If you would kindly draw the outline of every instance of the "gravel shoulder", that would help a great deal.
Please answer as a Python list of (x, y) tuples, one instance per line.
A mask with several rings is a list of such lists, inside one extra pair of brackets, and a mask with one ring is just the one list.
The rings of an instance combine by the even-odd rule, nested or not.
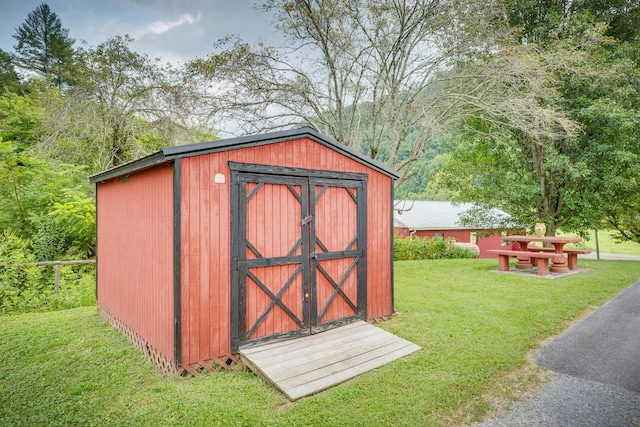
[(509, 411), (497, 418), (486, 420), (476, 425), (480, 427), (499, 427), (560, 426), (573, 427), (600, 426), (604, 427), (627, 426), (636, 427), (640, 426), (640, 393), (633, 392), (622, 387), (605, 384), (582, 379), (563, 374), (553, 373), (549, 383), (542, 389), (536, 393), (528, 396), (513, 405)]

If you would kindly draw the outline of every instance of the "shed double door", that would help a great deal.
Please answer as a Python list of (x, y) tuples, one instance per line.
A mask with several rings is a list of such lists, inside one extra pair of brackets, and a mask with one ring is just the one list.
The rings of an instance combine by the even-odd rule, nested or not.
[[(232, 179), (236, 206), (233, 246), (235, 269), (232, 286), (238, 287), (232, 295), (236, 299), (234, 310), (238, 320), (232, 319), (232, 347), (270, 340), (311, 334), (359, 319), (366, 319), (366, 270), (365, 266), (366, 198), (366, 176), (358, 174), (336, 174), (332, 177), (271, 174), (246, 172), (234, 172)], [(290, 171), (290, 173), (311, 173), (306, 170)], [(328, 175), (325, 171), (316, 175)]]

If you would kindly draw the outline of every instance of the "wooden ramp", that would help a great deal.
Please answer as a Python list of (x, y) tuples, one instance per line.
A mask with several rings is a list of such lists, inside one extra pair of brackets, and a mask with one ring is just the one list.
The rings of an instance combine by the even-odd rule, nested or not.
[(240, 349), (241, 359), (250, 369), (270, 382), (292, 401), (321, 391), (351, 379), (358, 375), (376, 368), (421, 349), (419, 346), (363, 321), (358, 321), (347, 325), (314, 335), (252, 347)]

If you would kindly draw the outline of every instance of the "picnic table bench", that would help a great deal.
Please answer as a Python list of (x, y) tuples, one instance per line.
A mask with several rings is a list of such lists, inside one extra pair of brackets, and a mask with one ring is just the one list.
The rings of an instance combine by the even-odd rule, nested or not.
[(549, 266), (548, 262), (550, 259), (555, 263), (564, 263), (564, 255), (555, 253), (556, 252), (538, 251), (514, 250), (491, 249), (486, 252), (493, 254), (498, 255), (498, 271), (509, 271), (509, 259), (512, 257), (517, 257), (521, 261), (531, 263), (532, 258), (536, 262), (537, 272), (538, 275), (549, 275)]
[[(578, 255), (584, 255), (592, 253), (590, 250), (570, 249), (563, 248), (563, 254), (567, 254), (567, 265), (570, 270), (574, 270), (578, 268)], [(537, 247), (533, 246), (528, 246), (527, 249), (528, 251), (551, 252), (555, 252), (554, 248)]]

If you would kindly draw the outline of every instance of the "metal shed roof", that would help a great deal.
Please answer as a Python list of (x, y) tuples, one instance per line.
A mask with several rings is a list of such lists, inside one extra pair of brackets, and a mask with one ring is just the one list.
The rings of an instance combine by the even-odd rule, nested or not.
[(225, 139), (185, 145), (168, 147), (143, 157), (119, 166), (90, 176), (89, 181), (93, 183), (121, 176), (159, 164), (169, 162), (176, 158), (191, 156), (273, 143), (302, 138), (309, 138), (319, 143), (329, 147), (354, 160), (395, 179), (399, 179), (399, 173), (393, 169), (356, 151), (341, 143), (308, 127), (304, 127), (296, 129), (275, 132)]
[[(473, 203), (461, 203), (457, 204), (447, 201), (428, 201), (396, 200), (394, 203), (394, 225), (397, 227), (403, 227), (412, 230), (443, 230), (493, 228), (488, 226), (473, 228), (460, 225), (461, 214), (475, 207)], [(498, 218), (509, 219), (510, 215), (498, 209), (492, 209), (490, 212)], [(494, 227), (498, 227), (497, 223)]]

